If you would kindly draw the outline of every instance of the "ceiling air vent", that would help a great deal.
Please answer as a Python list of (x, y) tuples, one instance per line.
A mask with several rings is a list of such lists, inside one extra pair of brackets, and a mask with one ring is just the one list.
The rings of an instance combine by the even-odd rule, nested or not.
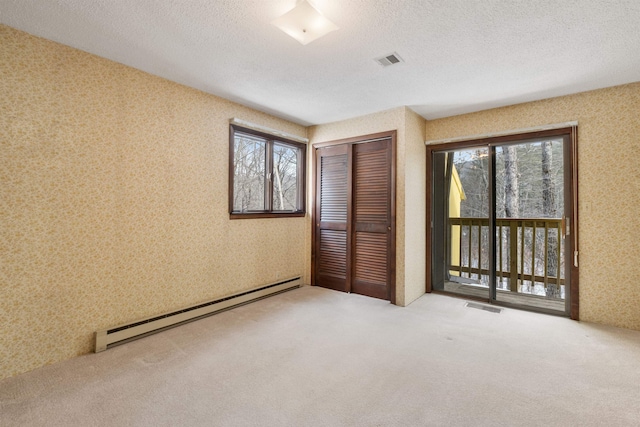
[(385, 67), (396, 64), (402, 62), (404, 62), (397, 53), (396, 54), (395, 52), (388, 55), (378, 58), (374, 60), (382, 66)]

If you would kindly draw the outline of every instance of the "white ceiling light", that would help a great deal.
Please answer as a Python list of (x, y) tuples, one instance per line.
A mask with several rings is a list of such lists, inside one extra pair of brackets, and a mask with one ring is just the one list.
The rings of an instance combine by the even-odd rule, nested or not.
[(280, 17), (272, 21), (272, 24), (279, 28), (302, 44), (305, 45), (330, 32), (337, 30), (339, 28), (326, 18), (306, 0), (302, 0), (291, 10)]

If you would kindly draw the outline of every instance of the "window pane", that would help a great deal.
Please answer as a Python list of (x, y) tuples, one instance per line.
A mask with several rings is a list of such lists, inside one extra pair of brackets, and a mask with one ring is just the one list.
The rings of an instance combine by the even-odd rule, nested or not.
[(265, 179), (265, 149), (266, 141), (260, 138), (236, 132), (234, 135), (234, 193), (233, 212), (261, 211), (265, 210), (265, 203), (264, 199), (265, 191), (264, 187)]
[(294, 211), (298, 210), (298, 185), (297, 172), (298, 168), (297, 161), (297, 149), (289, 146), (274, 143), (273, 148), (273, 210), (282, 211)]

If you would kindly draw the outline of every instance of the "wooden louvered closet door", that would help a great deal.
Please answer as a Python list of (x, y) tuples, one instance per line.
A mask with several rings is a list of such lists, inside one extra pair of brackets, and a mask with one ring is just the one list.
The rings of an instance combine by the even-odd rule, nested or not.
[(391, 273), (389, 259), (391, 252), (390, 242), (391, 226), (391, 202), (390, 139), (379, 141), (354, 145), (353, 149), (354, 189), (353, 212), (352, 281), (351, 291), (357, 293), (383, 299), (389, 299)]
[(393, 233), (394, 196), (392, 134), (385, 138), (376, 138), (371, 141), (348, 143), (316, 149), (316, 194), (314, 242), (314, 284), (332, 289), (360, 294), (393, 301), (394, 244)]
[(315, 284), (324, 287), (349, 292), (348, 258), (349, 252), (347, 248), (350, 243), (348, 225), (349, 216), (348, 207), (350, 194), (349, 187), (349, 146), (342, 145), (333, 147), (318, 149), (316, 159), (316, 210), (315, 214), (316, 224), (316, 237)]

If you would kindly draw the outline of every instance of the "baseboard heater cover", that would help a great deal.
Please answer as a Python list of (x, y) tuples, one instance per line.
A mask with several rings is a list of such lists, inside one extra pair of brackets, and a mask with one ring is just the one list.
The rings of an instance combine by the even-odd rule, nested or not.
[(301, 276), (282, 281), (206, 302), (175, 311), (143, 319), (96, 332), (95, 337), (95, 353), (100, 352), (117, 345), (173, 327), (209, 316), (228, 309), (296, 288), (301, 287)]

